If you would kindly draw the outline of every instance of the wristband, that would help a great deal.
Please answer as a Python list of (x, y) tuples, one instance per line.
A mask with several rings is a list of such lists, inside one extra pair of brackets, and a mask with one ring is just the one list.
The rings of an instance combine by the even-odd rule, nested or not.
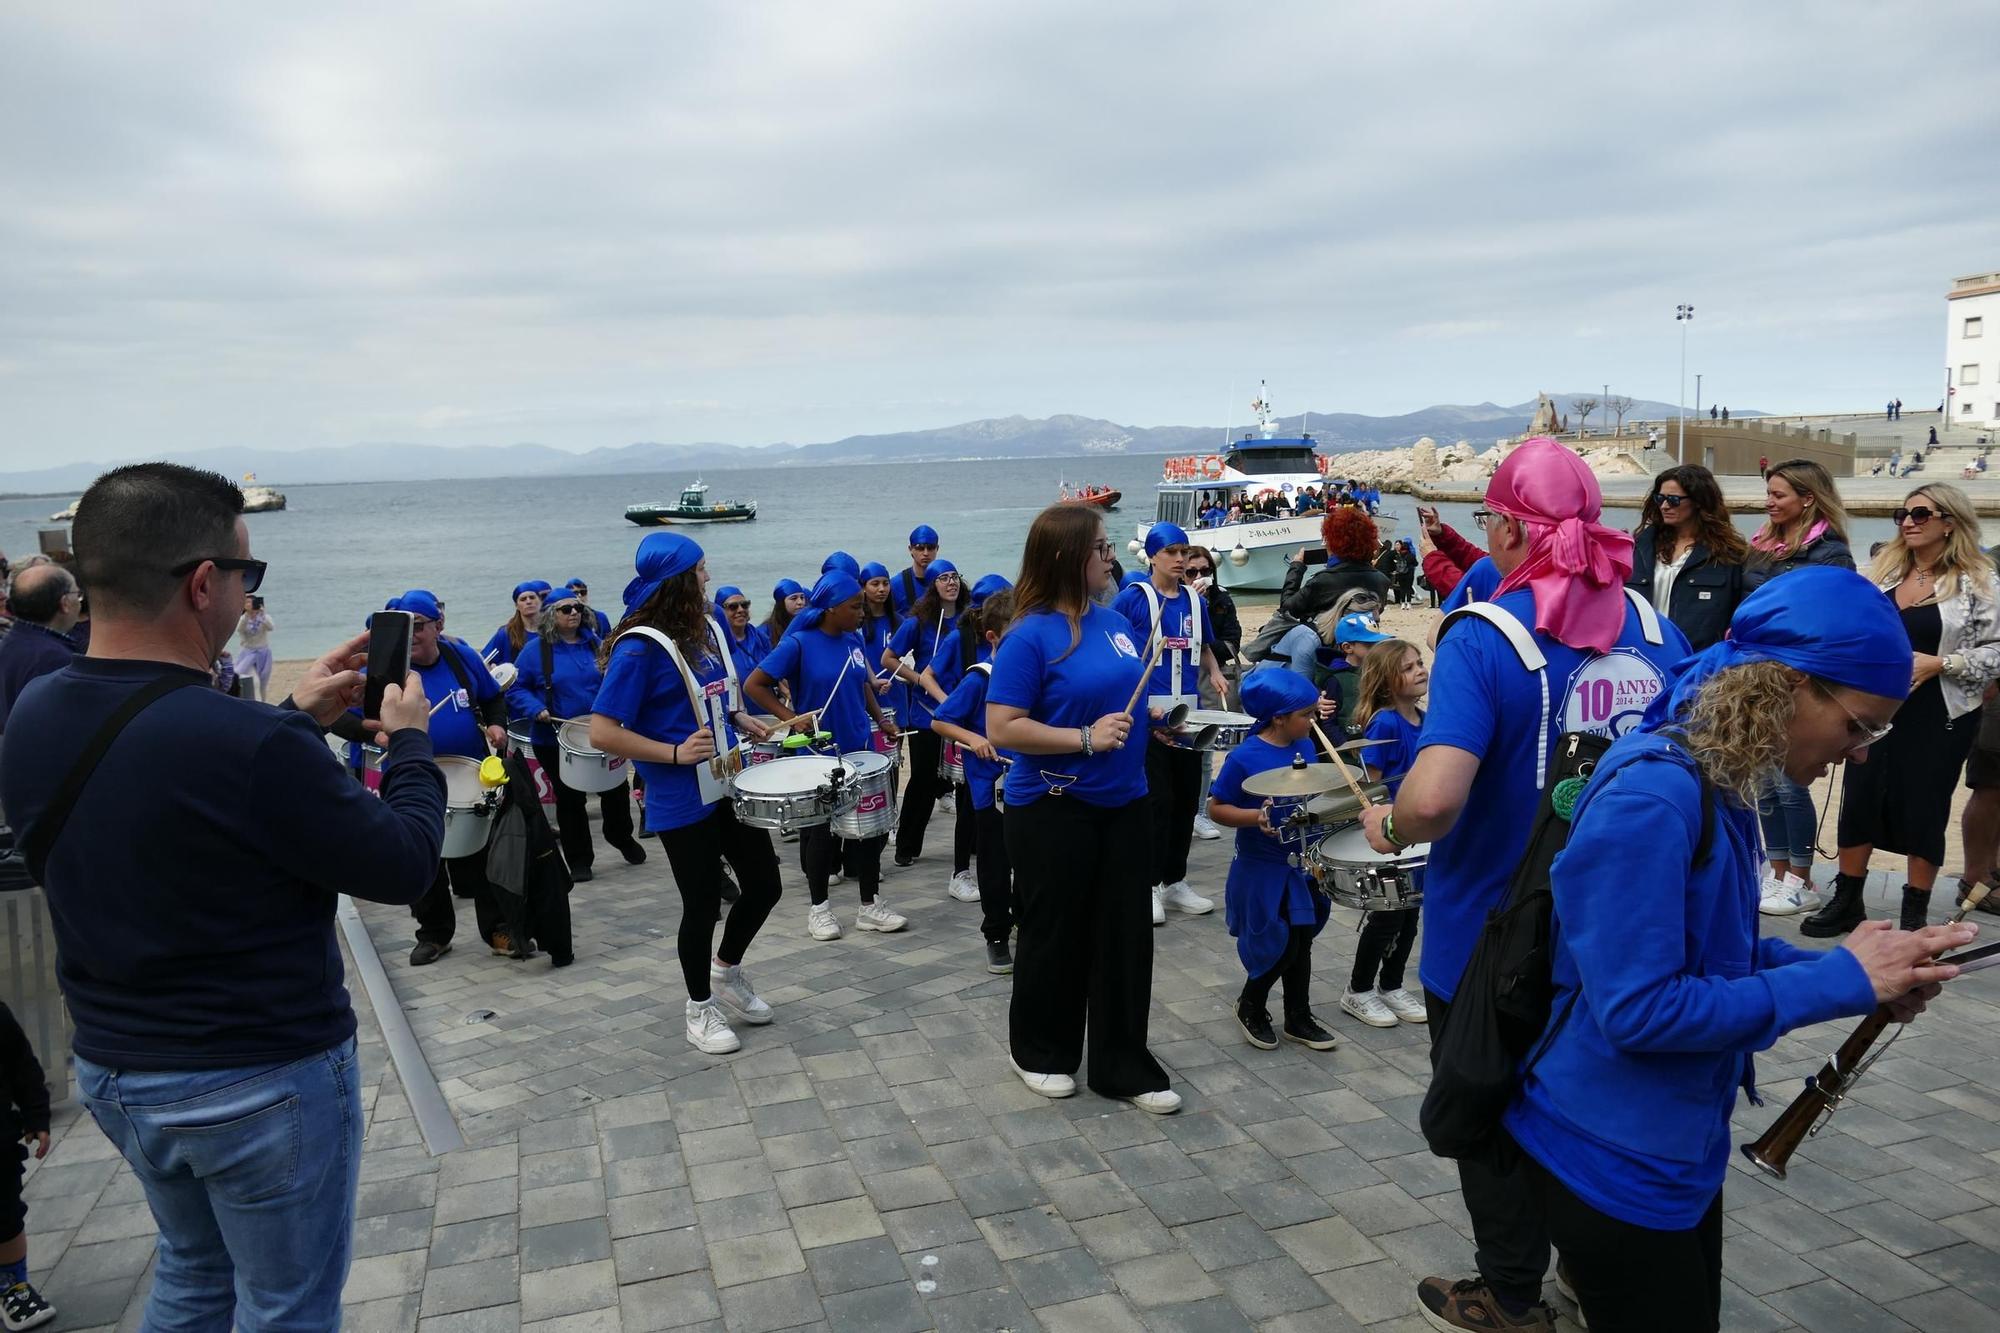
[(1395, 827), (1395, 820), (1393, 810), (1384, 820), (1381, 828), (1381, 832), (1385, 841), (1389, 842), (1394, 850), (1399, 851), (1406, 849), (1410, 844), (1402, 840), (1397, 834)]
[(1092, 756), (1094, 752), (1093, 742), (1090, 728), (1086, 726), (1079, 728), (1081, 740), (1081, 752), (1086, 757)]
[(670, 762), (675, 765), (679, 765), (681, 761), (679, 757), (679, 742), (672, 743), (672, 756)]

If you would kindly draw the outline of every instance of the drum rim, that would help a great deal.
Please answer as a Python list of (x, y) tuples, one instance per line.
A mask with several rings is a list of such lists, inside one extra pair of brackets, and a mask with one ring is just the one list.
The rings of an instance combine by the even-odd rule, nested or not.
[[(609, 753), (588, 744), (589, 721), (582, 719), (573, 719), (561, 724), (556, 730), (556, 737), (559, 749), (566, 755), (575, 755), (582, 758), (600, 758), (609, 760)], [(574, 728), (581, 728), (584, 739), (581, 745), (572, 742), (570, 738)]]
[[(806, 755), (778, 759), (744, 769), (735, 776), (735, 785), (738, 791), (750, 797), (791, 798), (810, 794), (819, 784), (831, 776), (835, 768), (846, 767), (852, 773), (852, 766), (839, 759), (818, 755)], [(822, 770), (811, 787), (801, 788), (795, 786), (782, 790), (760, 790), (755, 784), (746, 788), (746, 782), (754, 778), (759, 783), (765, 780), (764, 775), (775, 778), (778, 764), (812, 762), (834, 766)]]
[(1255, 715), (1223, 709), (1194, 709), (1189, 711), (1184, 720), (1184, 725), (1212, 725), (1223, 727), (1254, 725), (1256, 721)]
[[(1393, 865), (1427, 858), (1430, 847), (1428, 842), (1411, 844), (1394, 854), (1377, 853), (1367, 844), (1365, 828), (1357, 821), (1328, 833), (1315, 844), (1314, 854), (1322, 863), (1361, 866)], [(1347, 856), (1334, 856), (1330, 845), (1339, 840), (1357, 838), (1371, 855), (1365, 860)]]
[(842, 753), (838, 760), (856, 770), (857, 779), (862, 780), (887, 774), (893, 766), (887, 756), (882, 752), (870, 749)]

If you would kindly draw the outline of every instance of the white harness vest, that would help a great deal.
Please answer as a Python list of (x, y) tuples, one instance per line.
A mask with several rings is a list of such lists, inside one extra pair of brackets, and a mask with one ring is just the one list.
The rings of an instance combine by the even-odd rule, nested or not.
[(718, 749), (716, 757), (694, 766), (700, 798), (704, 805), (711, 805), (729, 794), (730, 780), (742, 765), (738, 751), (722, 749), (728, 715), (737, 708), (739, 685), (728, 645), (722, 639), (713, 617), (706, 618), (711, 640), (719, 654), (725, 673), (724, 679), (704, 687), (693, 674), (680, 649), (669, 636), (649, 626), (632, 627), (619, 636), (637, 635), (655, 643), (665, 651), (681, 676), (696, 720), (705, 719), (715, 738)]
[[(1182, 586), (1189, 599), (1186, 635), (1164, 640), (1166, 650), (1162, 659), (1169, 663), (1170, 679), (1175, 689), (1172, 693), (1147, 696), (1147, 708), (1168, 711), (1183, 704), (1192, 709), (1200, 706), (1198, 693), (1190, 695), (1179, 692), (1186, 668), (1191, 662), (1198, 670), (1202, 648), (1200, 609), (1192, 589)], [(1150, 659), (1153, 642), (1161, 636), (1164, 608), (1163, 599), (1148, 579), (1136, 585), (1143, 590), (1150, 608), (1151, 628), (1147, 645), (1146, 658)]]

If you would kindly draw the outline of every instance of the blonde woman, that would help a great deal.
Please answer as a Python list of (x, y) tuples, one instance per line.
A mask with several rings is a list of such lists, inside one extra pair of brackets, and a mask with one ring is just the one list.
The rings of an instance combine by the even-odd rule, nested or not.
[(1867, 764), (1846, 767), (1838, 832), (1840, 870), (1833, 899), (1800, 929), (1815, 938), (1840, 935), (1866, 918), (1861, 894), (1870, 855), (1877, 848), (1906, 855), (1908, 877), (1902, 893), (1901, 921), (1905, 930), (1924, 926), (1930, 897), (1944, 854), (1953, 793), (1978, 729), (1984, 686), (2000, 674), (2000, 627), (1993, 565), (1980, 548), (1980, 527), (1970, 499), (1954, 485), (1934, 484), (1912, 491), (1893, 514), (1898, 534), (1880, 550), (1869, 576), (1893, 601), (1914, 654), (1910, 694), (1895, 716), (1895, 732), (1873, 747)]
[[(1746, 591), (1799, 568), (1820, 565), (1852, 569), (1856, 567), (1847, 541), (1845, 513), (1833, 479), (1820, 464), (1796, 458), (1766, 470), (1766, 525), (1750, 540), (1751, 554), (1743, 574)], [(1758, 806), (1769, 868), (1760, 891), (1760, 911), (1768, 915), (1790, 915), (1820, 907), (1821, 901), (1810, 880), (1818, 824), (1811, 793), (1780, 773)]]

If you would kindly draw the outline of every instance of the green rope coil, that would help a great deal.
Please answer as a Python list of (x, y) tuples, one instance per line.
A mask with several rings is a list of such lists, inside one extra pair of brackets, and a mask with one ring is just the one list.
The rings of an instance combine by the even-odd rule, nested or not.
[(1551, 805), (1554, 812), (1566, 822), (1572, 820), (1575, 807), (1586, 785), (1585, 779), (1581, 777), (1571, 777), (1558, 781), (1551, 793)]

